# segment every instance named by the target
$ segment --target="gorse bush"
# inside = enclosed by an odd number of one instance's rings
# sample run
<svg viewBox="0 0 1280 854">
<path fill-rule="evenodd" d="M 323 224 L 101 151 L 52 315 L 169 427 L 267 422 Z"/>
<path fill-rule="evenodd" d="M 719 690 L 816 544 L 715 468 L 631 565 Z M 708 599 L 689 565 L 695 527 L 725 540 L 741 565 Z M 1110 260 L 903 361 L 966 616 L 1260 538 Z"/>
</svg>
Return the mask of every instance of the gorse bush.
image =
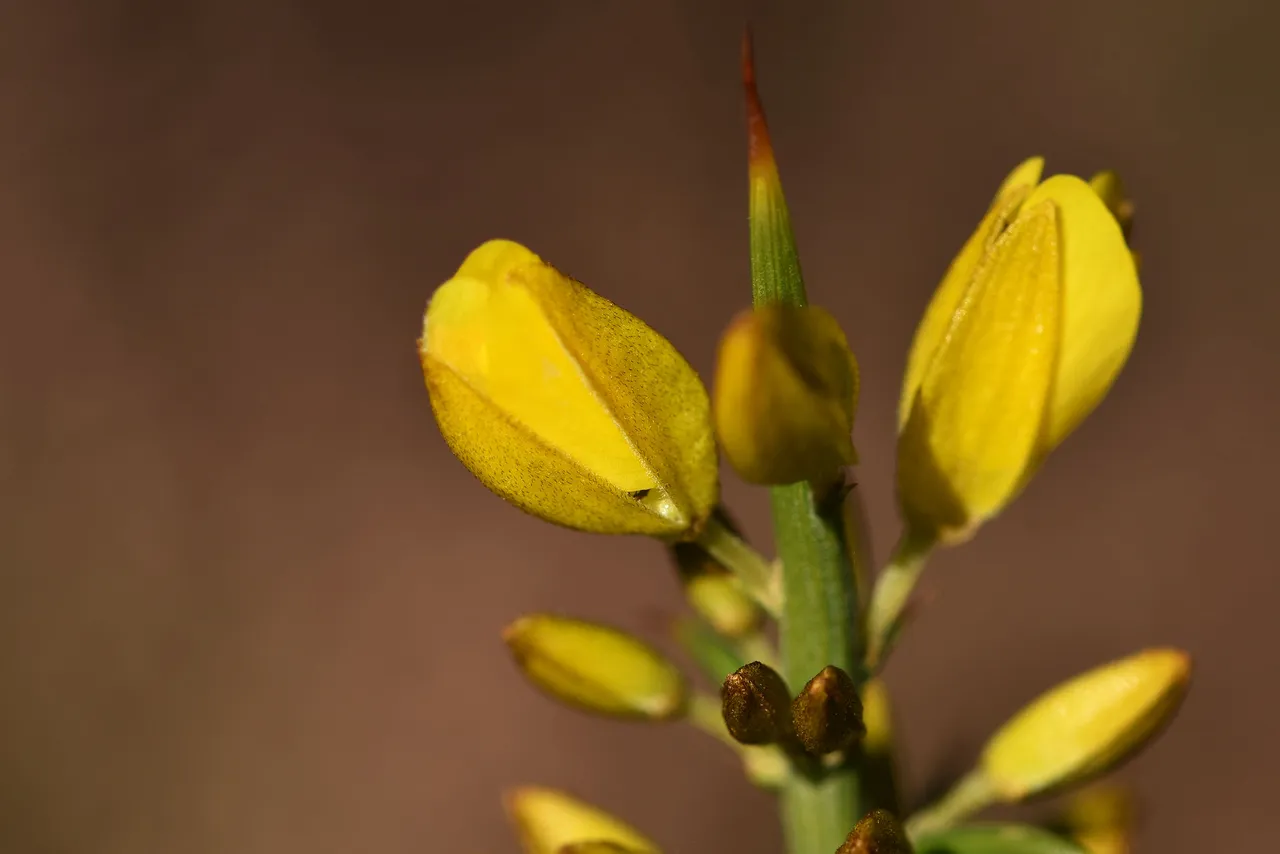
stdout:
<svg viewBox="0 0 1280 854">
<path fill-rule="evenodd" d="M 1115 174 L 1045 176 L 1042 158 L 1027 159 L 1006 176 L 924 312 L 910 350 L 898 414 L 897 495 L 904 533 L 872 585 L 857 497 L 846 475 L 858 458 L 852 438 L 860 370 L 835 316 L 809 303 L 754 74 L 749 38 L 744 46 L 753 307 L 732 320 L 721 341 L 712 394 L 673 346 L 650 326 L 512 241 L 494 240 L 479 246 L 430 298 L 419 352 L 434 415 L 451 450 L 484 485 L 528 513 L 563 526 L 596 533 L 646 535 L 666 542 L 691 609 L 675 630 L 690 657 L 720 689 L 719 697 L 694 688 L 679 668 L 642 640 L 598 623 L 549 614 L 523 615 L 504 636 L 521 671 L 547 695 L 581 710 L 633 721 L 687 721 L 736 750 L 751 781 L 777 792 L 788 854 L 870 853 L 1033 854 L 1126 851 L 1127 811 L 1115 793 L 1085 787 L 1146 744 L 1175 714 L 1189 681 L 1189 658 L 1177 649 L 1150 648 L 1072 678 L 1028 705 L 992 736 L 969 772 L 935 803 L 903 816 L 894 770 L 895 745 L 888 694 L 879 677 L 905 624 L 914 587 L 931 553 L 963 543 L 1013 501 L 1055 449 L 1104 398 L 1133 346 L 1142 309 L 1136 257 L 1127 244 L 1133 208 Z M 659 846 L 623 822 L 561 791 L 523 787 L 508 794 L 507 807 L 529 854 L 647 854 Z M 778 558 L 768 560 L 748 544 L 719 499 L 719 454 L 746 480 L 769 488 Z M 1081 790 L 1054 827 L 971 822 L 987 806 Z"/>
</svg>

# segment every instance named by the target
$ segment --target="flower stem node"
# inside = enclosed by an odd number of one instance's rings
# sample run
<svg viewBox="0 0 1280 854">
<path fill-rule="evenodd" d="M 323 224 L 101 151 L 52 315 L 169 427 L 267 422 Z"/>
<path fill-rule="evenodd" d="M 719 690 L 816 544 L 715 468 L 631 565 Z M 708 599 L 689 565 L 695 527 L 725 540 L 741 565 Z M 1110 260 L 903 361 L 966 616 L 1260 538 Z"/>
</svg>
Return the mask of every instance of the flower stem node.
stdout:
<svg viewBox="0 0 1280 854">
<path fill-rule="evenodd" d="M 875 809 L 861 819 L 835 854 L 912 854 L 912 847 L 901 825 L 893 814 L 883 809 Z"/>
<path fill-rule="evenodd" d="M 657 845 L 624 822 L 595 807 L 578 800 L 564 792 L 543 787 L 523 787 L 508 794 L 505 800 L 506 811 L 514 824 L 526 854 L 559 854 L 565 847 L 588 844 L 617 846 L 616 850 L 641 854 L 660 854 Z M 585 848 L 576 853 L 604 854 L 615 849 Z"/>
<path fill-rule="evenodd" d="M 899 409 L 898 498 L 908 525 L 947 542 L 963 540 L 1017 496 L 1049 454 L 1101 402 L 1127 360 L 1137 333 L 1142 301 L 1136 267 L 1115 208 L 1118 182 L 1095 179 L 1095 186 L 1068 174 L 1040 180 L 1044 160 L 1033 157 L 1014 170 L 1001 186 L 986 216 L 952 263 L 918 327 L 909 356 Z"/>
<path fill-rule="evenodd" d="M 717 461 L 707 393 L 693 369 L 665 338 L 634 316 L 565 275 L 519 244 L 493 239 L 471 253 L 452 278 L 434 292 L 426 311 L 419 353 L 436 420 L 450 449 L 488 488 L 525 511 L 559 525 L 599 533 L 651 535 L 670 540 L 693 539 L 718 499 Z"/>
<path fill-rule="evenodd" d="M 816 757 L 845 749 L 867 732 L 862 715 L 863 707 L 856 685 L 850 675 L 840 668 L 829 665 L 812 678 L 793 701 L 791 706 L 793 726 L 797 737 L 807 752 Z"/>
<path fill-rule="evenodd" d="M 686 709 L 687 685 L 679 669 L 653 647 L 623 632 L 607 626 L 549 614 L 534 614 L 518 619 L 504 630 L 504 638 L 519 668 L 531 682 L 553 698 L 576 708 L 600 715 L 637 720 L 660 721 L 681 717 Z"/>
<path fill-rule="evenodd" d="M 790 693 L 783 679 L 775 670 L 756 660 L 745 665 L 726 677 L 722 685 L 722 713 L 727 729 L 734 739 L 743 744 L 752 745 L 772 744 L 789 739 L 791 734 L 790 719 Z"/>
<path fill-rule="evenodd" d="M 721 340 L 713 397 L 713 410 L 717 432 L 727 460 L 747 482 L 774 486 L 810 480 L 826 486 L 837 477 L 842 467 L 856 463 L 852 432 L 858 393 L 858 368 L 836 318 L 822 308 L 774 303 L 742 312 L 732 323 Z"/>
<path fill-rule="evenodd" d="M 1183 650 L 1156 648 L 1093 669 L 1048 691 L 1003 726 L 984 748 L 980 772 L 1002 800 L 1014 801 L 1080 784 L 1111 770 L 1149 742 L 1175 715 L 1186 692 L 1191 674 L 1191 660 Z"/>
</svg>

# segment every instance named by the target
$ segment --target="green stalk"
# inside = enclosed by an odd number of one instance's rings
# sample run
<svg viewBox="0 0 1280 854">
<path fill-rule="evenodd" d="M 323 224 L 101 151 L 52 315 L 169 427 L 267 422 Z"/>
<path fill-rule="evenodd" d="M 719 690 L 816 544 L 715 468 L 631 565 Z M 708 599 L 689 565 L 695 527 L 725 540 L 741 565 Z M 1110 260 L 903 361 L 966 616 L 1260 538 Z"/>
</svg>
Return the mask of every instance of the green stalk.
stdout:
<svg viewBox="0 0 1280 854">
<path fill-rule="evenodd" d="M 963 778 L 940 800 L 915 814 L 906 823 L 905 828 L 909 836 L 914 839 L 952 827 L 974 814 L 991 805 L 997 800 L 996 793 L 990 782 L 980 770 L 974 770 Z"/>
<path fill-rule="evenodd" d="M 778 624 L 783 674 L 794 692 L 829 664 L 837 666 L 859 679 L 862 675 L 864 654 L 854 574 L 845 533 L 842 502 L 817 493 L 810 483 L 798 483 L 770 489 L 777 552 L 782 564 L 782 610 Z M 750 250 L 753 301 L 756 306 L 777 303 L 804 306 L 807 299 L 792 227 L 756 85 L 749 31 L 743 49 L 743 76 L 747 104 Z M 792 774 L 783 787 L 780 802 L 788 854 L 829 854 L 837 849 L 870 805 L 864 799 L 863 764 L 855 751 L 853 760 L 830 770 Z"/>
<path fill-rule="evenodd" d="M 875 584 L 867 617 L 870 647 L 868 659 L 869 667 L 877 672 L 882 668 L 900 629 L 907 605 L 936 542 L 934 536 L 921 534 L 908 527 L 903 533 L 888 564 L 881 573 Z"/>
<path fill-rule="evenodd" d="M 855 619 L 858 609 L 839 503 L 827 509 L 816 502 L 812 485 L 805 483 L 771 488 L 771 499 L 777 548 L 783 567 L 783 614 L 778 626 L 785 678 L 795 691 L 830 663 L 857 677 L 862 671 L 862 645 Z M 781 792 L 782 817 L 789 854 L 829 854 L 837 849 L 870 805 L 865 802 L 864 765 L 856 760 L 815 778 L 795 773 Z"/>
</svg>

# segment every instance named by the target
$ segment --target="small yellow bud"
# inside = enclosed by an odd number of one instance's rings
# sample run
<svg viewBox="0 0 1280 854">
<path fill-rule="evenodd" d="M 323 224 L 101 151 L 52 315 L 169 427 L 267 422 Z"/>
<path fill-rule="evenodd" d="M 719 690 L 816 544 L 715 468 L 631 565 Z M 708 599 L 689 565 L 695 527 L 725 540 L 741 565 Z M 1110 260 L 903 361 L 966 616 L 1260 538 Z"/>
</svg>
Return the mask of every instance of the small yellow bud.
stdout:
<svg viewBox="0 0 1280 854">
<path fill-rule="evenodd" d="M 792 721 L 798 739 L 808 753 L 819 756 L 845 749 L 867 731 L 862 718 L 863 708 L 856 686 L 847 672 L 830 664 L 812 678 L 792 702 Z"/>
<path fill-rule="evenodd" d="M 743 590 L 740 580 L 718 561 L 699 542 L 680 542 L 669 547 L 685 590 L 686 596 L 693 609 L 719 633 L 731 638 L 738 638 L 748 635 L 758 628 L 763 618 L 763 612 L 754 599 Z M 739 534 L 737 527 L 722 509 L 717 509 L 714 514 L 720 523 L 732 533 Z"/>
<path fill-rule="evenodd" d="M 739 638 L 749 634 L 758 627 L 762 618 L 762 612 L 757 604 L 743 591 L 740 582 L 733 576 L 719 573 L 696 576 L 688 580 L 685 586 L 687 598 L 694 610 L 711 624 L 720 633 L 732 638 Z"/>
<path fill-rule="evenodd" d="M 826 482 L 857 459 L 851 437 L 858 393 L 858 370 L 843 333 L 835 319 L 822 308 L 773 304 L 743 312 L 734 320 L 721 341 L 713 399 L 716 428 L 727 460 L 746 481 L 761 484 L 784 484 L 807 480 Z"/>
<path fill-rule="evenodd" d="M 437 423 L 452 451 L 486 486 L 523 510 L 560 525 L 599 533 L 646 534 L 674 540 L 693 537 L 718 498 L 717 461 L 707 393 L 694 371 L 667 340 L 637 318 L 556 270 L 522 245 L 495 239 L 472 251 L 453 278 L 435 290 L 427 309 L 418 350 Z"/>
<path fill-rule="evenodd" d="M 792 732 L 790 722 L 790 697 L 785 681 L 776 671 L 757 660 L 744 666 L 726 677 L 722 685 L 722 714 L 727 730 L 734 739 L 743 744 L 752 745 L 772 744 L 789 738 Z"/>
<path fill-rule="evenodd" d="M 1043 160 L 1032 157 L 1005 180 L 985 218 L 953 262 L 926 311 L 912 345 L 899 409 L 898 490 L 904 516 L 913 528 L 948 541 L 963 539 L 1000 511 L 1020 492 L 1046 457 L 1100 403 L 1123 366 L 1135 340 L 1141 311 L 1141 294 L 1136 268 L 1117 217 L 1095 188 L 1074 176 L 1058 175 L 1040 182 Z M 1106 179 L 1102 190 L 1110 194 L 1118 184 Z"/>
<path fill-rule="evenodd" d="M 873 752 L 887 751 L 892 745 L 893 739 L 892 711 L 887 687 L 882 678 L 875 678 L 866 682 L 863 688 L 863 719 L 866 729 L 864 740 L 864 748 Z"/>
<path fill-rule="evenodd" d="M 1014 801 L 1081 782 L 1110 770 L 1150 741 L 1175 714 L 1187 690 L 1192 665 L 1186 653 L 1173 649 L 1152 649 L 1091 670 L 1047 692 L 1002 727 L 986 746 L 981 761 L 982 775 L 1003 800 Z"/>
<path fill-rule="evenodd" d="M 621 631 L 602 625 L 546 614 L 536 614 L 519 618 L 504 631 L 504 639 L 525 676 L 550 696 L 576 708 L 602 715 L 641 720 L 665 720 L 681 716 L 685 712 L 686 690 L 685 681 L 678 668 L 649 645 Z"/>
<path fill-rule="evenodd" d="M 899 800 L 897 758 L 894 751 L 893 716 L 888 687 L 881 678 L 873 678 L 864 683 L 862 691 L 863 712 L 862 716 L 866 731 L 861 746 L 863 761 L 868 770 L 869 798 L 872 803 L 878 803 L 896 810 Z"/>
<path fill-rule="evenodd" d="M 893 814 L 883 809 L 875 809 L 861 819 L 835 854 L 912 854 L 912 848 L 901 825 Z"/>
<path fill-rule="evenodd" d="M 1099 785 L 1085 790 L 1072 797 L 1067 808 L 1065 822 L 1073 839 L 1089 854 L 1130 854 L 1130 839 L 1135 821 L 1132 797 L 1128 791 L 1118 786 L 1110 785 Z"/>
<path fill-rule="evenodd" d="M 637 854 L 659 854 L 657 845 L 622 821 L 561 791 L 537 787 L 524 787 L 509 793 L 505 801 L 506 811 L 515 825 L 526 854 L 558 854 L 565 847 L 584 843 L 616 845 L 623 850 Z"/>
</svg>

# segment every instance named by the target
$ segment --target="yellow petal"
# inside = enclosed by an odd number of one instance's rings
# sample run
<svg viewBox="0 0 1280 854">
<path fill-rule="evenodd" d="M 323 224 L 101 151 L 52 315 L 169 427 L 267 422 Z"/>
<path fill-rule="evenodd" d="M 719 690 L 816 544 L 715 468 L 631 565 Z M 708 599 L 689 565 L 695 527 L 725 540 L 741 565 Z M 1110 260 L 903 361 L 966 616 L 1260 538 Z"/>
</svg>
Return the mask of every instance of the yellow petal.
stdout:
<svg viewBox="0 0 1280 854">
<path fill-rule="evenodd" d="M 1043 171 L 1045 161 L 1042 156 L 1033 156 L 1020 163 L 1005 179 L 998 189 L 993 202 L 993 207 L 998 206 L 1020 188 L 1032 189 L 1039 184 Z"/>
<path fill-rule="evenodd" d="M 1100 403 L 1121 370 L 1135 342 L 1141 311 L 1142 297 L 1135 264 L 1118 223 L 1098 194 L 1085 182 L 1073 176 L 1061 175 L 1049 178 L 1034 191 L 1026 203 L 1028 207 L 1051 201 L 1057 211 L 1062 271 L 1062 310 L 1060 350 L 1041 455 L 1055 447 Z"/>
<path fill-rule="evenodd" d="M 905 517 L 919 529 L 957 537 L 1000 510 L 1018 489 L 1036 446 L 1046 407 L 1058 344 L 1060 291 L 1057 217 L 1053 204 L 1027 204 L 996 241 L 976 271 L 926 369 L 898 443 L 898 490 Z"/>
<path fill-rule="evenodd" d="M 784 484 L 807 480 L 825 480 L 856 460 L 851 434 L 858 392 L 858 369 L 837 321 L 824 309 L 773 304 L 741 313 L 724 335 L 720 346 L 714 395 L 714 412 L 718 435 L 727 459 L 746 481 L 762 484 Z"/>
<path fill-rule="evenodd" d="M 554 269 L 527 249 L 509 241 L 490 241 L 471 253 L 453 278 L 435 291 L 426 314 L 420 355 L 437 422 L 452 450 L 485 485 L 522 509 L 561 525 L 605 533 L 641 533 L 676 538 L 698 527 L 718 497 L 715 450 L 706 391 L 690 366 L 667 341 L 640 320 Z"/>
<path fill-rule="evenodd" d="M 587 842 L 614 843 L 628 850 L 644 854 L 659 854 L 656 844 L 622 821 L 561 791 L 537 787 L 524 787 L 511 792 L 506 799 L 506 810 L 516 826 L 526 854 L 556 854 L 562 847 Z"/>
<path fill-rule="evenodd" d="M 1184 695 L 1190 676 L 1190 657 L 1177 649 L 1152 649 L 1089 671 L 1047 692 L 1002 727 L 984 749 L 981 765 L 984 776 L 1005 800 L 1016 800 L 1077 783 L 1110 770 L 1151 739 L 1173 717 Z"/>
<path fill-rule="evenodd" d="M 681 671 L 654 648 L 634 637 L 611 627 L 549 614 L 536 614 L 523 617 L 508 626 L 503 637 L 525 676 L 552 697 L 579 709 L 604 715 L 645 720 L 664 720 L 680 716 L 685 709 L 686 687 Z"/>
<path fill-rule="evenodd" d="M 913 340 L 909 355 L 899 407 L 899 429 L 905 426 L 923 375 L 952 323 L 953 317 L 978 268 L 998 237 L 1016 215 L 1039 178 L 1044 162 L 1042 157 L 1033 157 L 1020 164 L 1003 181 L 986 215 L 953 261 L 927 307 Z"/>
</svg>

